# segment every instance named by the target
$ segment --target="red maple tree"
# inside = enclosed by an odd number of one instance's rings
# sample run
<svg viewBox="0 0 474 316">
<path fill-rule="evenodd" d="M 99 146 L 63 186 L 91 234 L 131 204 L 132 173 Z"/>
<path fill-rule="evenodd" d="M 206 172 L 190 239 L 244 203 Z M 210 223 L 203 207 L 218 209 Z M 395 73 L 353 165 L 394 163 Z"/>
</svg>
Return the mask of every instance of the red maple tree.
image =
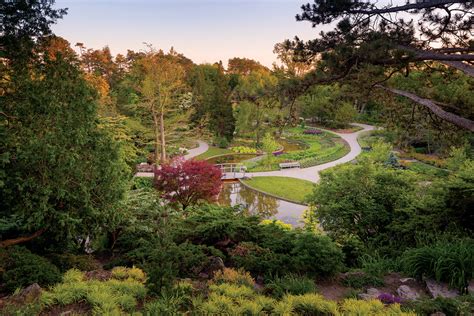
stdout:
<svg viewBox="0 0 474 316">
<path fill-rule="evenodd" d="M 189 206 L 197 203 L 200 201 L 214 201 L 217 197 L 221 189 L 222 182 L 221 178 L 222 174 L 220 169 L 205 161 L 177 159 L 167 164 L 163 164 L 160 168 L 155 170 L 154 181 L 155 188 L 161 193 L 161 196 L 169 201 L 181 204 L 183 210 Z"/>
</svg>

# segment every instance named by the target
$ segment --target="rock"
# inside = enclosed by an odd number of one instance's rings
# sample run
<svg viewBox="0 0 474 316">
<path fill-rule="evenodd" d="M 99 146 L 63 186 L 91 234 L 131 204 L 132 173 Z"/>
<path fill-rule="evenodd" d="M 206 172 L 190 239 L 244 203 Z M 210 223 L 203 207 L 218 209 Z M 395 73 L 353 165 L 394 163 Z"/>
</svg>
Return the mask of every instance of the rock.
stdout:
<svg viewBox="0 0 474 316">
<path fill-rule="evenodd" d="M 419 298 L 420 297 L 419 293 L 414 290 L 408 286 L 406 285 L 401 285 L 397 290 L 397 295 L 403 299 L 410 300 L 415 300 Z"/>
<path fill-rule="evenodd" d="M 446 316 L 446 314 L 442 312 L 437 312 L 430 314 L 430 316 Z"/>
<path fill-rule="evenodd" d="M 459 292 L 456 290 L 450 289 L 447 284 L 436 282 L 437 281 L 430 279 L 425 280 L 428 291 L 433 298 L 441 297 L 446 298 L 454 298 L 458 296 L 459 296 Z"/>
<path fill-rule="evenodd" d="M 199 273 L 198 277 L 202 279 L 208 279 L 209 277 L 210 276 L 206 273 L 200 272 L 202 273 Z"/>
<path fill-rule="evenodd" d="M 366 293 L 362 293 L 358 295 L 359 298 L 365 300 L 377 299 L 382 292 L 381 293 L 378 289 L 372 288 L 368 288 L 370 289 L 367 289 Z"/>
<path fill-rule="evenodd" d="M 474 295 L 474 280 L 471 280 L 468 285 L 468 286 L 467 290 L 469 294 Z"/>
<path fill-rule="evenodd" d="M 400 281 L 402 283 L 413 282 L 417 281 L 413 278 L 401 278 Z"/>
<path fill-rule="evenodd" d="M 42 288 L 36 283 L 35 283 L 31 285 L 22 290 L 18 295 L 18 298 L 20 298 L 22 302 L 26 303 L 30 303 L 34 301 L 39 298 L 40 294 L 41 296 Z"/>
</svg>

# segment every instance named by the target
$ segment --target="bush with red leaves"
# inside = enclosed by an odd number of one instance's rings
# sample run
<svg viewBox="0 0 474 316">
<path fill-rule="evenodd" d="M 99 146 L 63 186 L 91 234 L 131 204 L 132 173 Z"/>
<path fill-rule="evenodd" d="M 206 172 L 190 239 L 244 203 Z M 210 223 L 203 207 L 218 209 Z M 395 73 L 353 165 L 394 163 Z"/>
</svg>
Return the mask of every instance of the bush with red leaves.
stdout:
<svg viewBox="0 0 474 316">
<path fill-rule="evenodd" d="M 163 164 L 160 168 L 155 171 L 154 184 L 156 189 L 160 192 L 162 197 L 171 202 L 180 204 L 184 210 L 189 206 L 197 203 L 201 201 L 214 201 L 217 197 L 221 189 L 222 182 L 221 178 L 222 174 L 219 168 L 205 161 L 189 160 L 184 160 L 175 160 L 168 164 Z"/>
</svg>

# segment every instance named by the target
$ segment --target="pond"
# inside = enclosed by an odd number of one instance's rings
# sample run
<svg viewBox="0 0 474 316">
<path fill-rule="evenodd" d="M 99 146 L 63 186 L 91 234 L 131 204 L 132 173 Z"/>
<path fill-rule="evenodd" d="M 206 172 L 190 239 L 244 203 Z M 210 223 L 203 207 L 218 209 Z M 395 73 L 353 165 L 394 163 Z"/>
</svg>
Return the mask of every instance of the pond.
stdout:
<svg viewBox="0 0 474 316">
<path fill-rule="evenodd" d="M 228 155 L 223 155 L 208 159 L 206 160 L 209 162 L 213 164 L 233 163 L 237 163 L 259 156 L 255 154 L 226 154 Z"/>
<path fill-rule="evenodd" d="M 218 200 L 219 204 L 233 206 L 241 204 L 249 214 L 257 214 L 266 219 L 277 219 L 294 226 L 295 227 L 301 227 L 302 225 L 301 221 L 303 213 L 307 206 L 297 204 L 281 200 L 261 193 L 248 188 L 243 185 L 239 182 L 228 182 L 224 184 Z"/>
</svg>

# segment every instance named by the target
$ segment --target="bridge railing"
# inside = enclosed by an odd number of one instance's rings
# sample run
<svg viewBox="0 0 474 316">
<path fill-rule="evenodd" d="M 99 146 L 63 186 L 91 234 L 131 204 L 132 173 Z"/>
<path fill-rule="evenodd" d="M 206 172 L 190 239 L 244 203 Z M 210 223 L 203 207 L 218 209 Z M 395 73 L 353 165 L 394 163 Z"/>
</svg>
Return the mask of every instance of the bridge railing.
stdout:
<svg viewBox="0 0 474 316">
<path fill-rule="evenodd" d="M 225 163 L 223 164 L 216 164 L 215 166 L 219 168 L 221 171 L 223 175 L 223 179 L 238 178 L 244 177 L 246 172 L 246 168 L 243 164 L 235 163 Z"/>
</svg>

